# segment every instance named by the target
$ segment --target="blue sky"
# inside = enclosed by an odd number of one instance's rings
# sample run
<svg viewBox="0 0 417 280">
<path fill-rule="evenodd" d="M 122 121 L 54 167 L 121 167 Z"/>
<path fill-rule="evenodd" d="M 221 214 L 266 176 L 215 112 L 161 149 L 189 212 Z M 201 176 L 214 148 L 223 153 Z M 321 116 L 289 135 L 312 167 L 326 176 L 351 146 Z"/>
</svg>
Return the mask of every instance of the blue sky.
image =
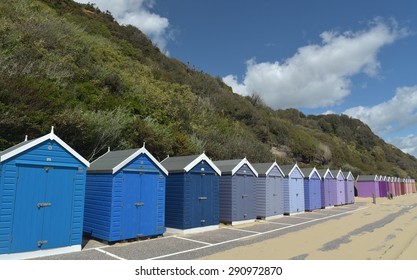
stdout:
<svg viewBox="0 0 417 280">
<path fill-rule="evenodd" d="M 136 25 L 165 53 L 209 74 L 220 77 L 239 94 L 245 95 L 258 93 L 268 105 L 275 109 L 295 107 L 306 114 L 341 113 L 360 119 L 369 125 L 375 133 L 386 141 L 394 144 L 404 151 L 417 156 L 417 0 L 380 1 L 352 0 L 348 1 L 324 0 L 209 0 L 76 0 L 80 2 L 94 2 L 101 10 L 109 10 L 120 23 Z"/>
</svg>

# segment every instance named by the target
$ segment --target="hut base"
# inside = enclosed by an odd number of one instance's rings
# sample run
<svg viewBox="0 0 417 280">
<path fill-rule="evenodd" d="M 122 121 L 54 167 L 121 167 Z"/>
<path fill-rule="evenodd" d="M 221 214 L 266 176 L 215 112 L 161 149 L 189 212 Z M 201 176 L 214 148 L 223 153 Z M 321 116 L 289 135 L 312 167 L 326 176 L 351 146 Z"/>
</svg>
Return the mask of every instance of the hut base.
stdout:
<svg viewBox="0 0 417 280">
<path fill-rule="evenodd" d="M 226 225 L 233 225 L 231 226 L 239 225 L 243 224 L 252 223 L 256 221 L 256 219 L 250 219 L 246 220 L 232 221 L 220 221 Z"/>
<path fill-rule="evenodd" d="M 188 234 L 204 232 L 214 230 L 219 229 L 219 225 L 211 225 L 213 226 L 198 227 L 196 228 L 186 229 L 168 228 L 167 226 L 166 231 L 166 233 L 175 234 L 184 234 L 184 235 Z"/>
<path fill-rule="evenodd" d="M 0 260 L 18 260 L 35 258 L 61 254 L 68 253 L 77 252 L 81 251 L 81 245 L 72 245 L 74 246 L 70 246 L 57 248 L 42 250 L 33 251 L 16 253 L 8 254 L 0 254 Z"/>
<path fill-rule="evenodd" d="M 322 209 L 326 209 L 333 208 L 336 206 L 332 205 L 331 206 L 327 206 L 320 208 Z"/>
<path fill-rule="evenodd" d="M 301 214 L 305 213 L 305 211 L 301 211 L 299 212 L 294 212 L 288 213 L 284 213 L 284 216 L 290 216 L 291 215 L 292 216 Z"/>
<path fill-rule="evenodd" d="M 280 218 L 284 216 L 283 214 L 278 214 L 280 215 L 268 216 L 266 217 L 262 216 L 258 216 L 257 219 L 266 220 L 270 220 Z"/>
</svg>

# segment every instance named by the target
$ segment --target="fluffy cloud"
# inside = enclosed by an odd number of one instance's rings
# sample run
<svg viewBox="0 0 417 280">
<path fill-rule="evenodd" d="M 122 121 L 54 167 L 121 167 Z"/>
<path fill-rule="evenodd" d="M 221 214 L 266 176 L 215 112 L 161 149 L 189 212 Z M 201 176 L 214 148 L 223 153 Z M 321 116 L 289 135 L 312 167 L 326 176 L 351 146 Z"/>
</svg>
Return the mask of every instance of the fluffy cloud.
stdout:
<svg viewBox="0 0 417 280">
<path fill-rule="evenodd" d="M 400 149 L 404 152 L 415 156 L 416 158 L 417 156 L 417 136 L 413 134 L 411 134 L 405 137 L 397 137 L 388 141 Z"/>
<path fill-rule="evenodd" d="M 149 11 L 154 7 L 154 0 L 75 0 L 76 2 L 83 3 L 95 3 L 100 10 L 104 11 L 109 10 L 117 21 L 122 24 L 136 26 L 150 38 L 154 44 L 158 46 L 162 52 L 168 54 L 166 49 L 167 41 L 171 36 L 168 30 L 169 24 L 168 19 Z"/>
<path fill-rule="evenodd" d="M 346 110 L 344 114 L 357 118 L 368 124 L 375 133 L 382 135 L 389 132 L 401 130 L 410 126 L 416 125 L 417 121 L 417 85 L 412 87 L 406 87 L 398 88 L 394 97 L 390 100 L 371 107 L 358 106 Z"/>
<path fill-rule="evenodd" d="M 393 22 L 388 24 L 376 19 L 370 25 L 368 29 L 356 32 L 337 33 L 333 32 L 323 32 L 320 36 L 323 44 L 317 45 L 310 45 L 299 48 L 296 54 L 282 63 L 278 62 L 268 62 L 258 63 L 253 59 L 247 61 L 247 68 L 245 76 L 241 84 L 236 76 L 230 75 L 223 78 L 224 82 L 233 88 L 234 92 L 244 95 L 259 94 L 268 105 L 275 109 L 282 108 L 297 107 L 314 108 L 330 106 L 339 104 L 350 93 L 351 77 L 356 74 L 363 73 L 369 76 L 374 77 L 378 75 L 380 64 L 377 58 L 378 51 L 384 46 L 392 43 L 399 38 L 407 35 L 407 30 L 401 29 Z"/>
</svg>

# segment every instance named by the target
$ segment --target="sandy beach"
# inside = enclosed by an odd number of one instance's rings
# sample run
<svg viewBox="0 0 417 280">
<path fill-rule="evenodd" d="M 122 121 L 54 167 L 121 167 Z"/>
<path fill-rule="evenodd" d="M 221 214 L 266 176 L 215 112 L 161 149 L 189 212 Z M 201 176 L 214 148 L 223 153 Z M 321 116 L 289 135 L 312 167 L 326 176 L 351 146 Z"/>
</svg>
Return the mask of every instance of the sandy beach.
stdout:
<svg viewBox="0 0 417 280">
<path fill-rule="evenodd" d="M 356 201 L 362 205 L 357 211 L 342 216 L 338 219 L 332 219 L 299 231 L 285 234 L 278 237 L 249 245 L 237 247 L 226 251 L 207 256 L 201 259 L 226 260 L 243 260 L 247 259 L 261 260 L 284 259 L 331 260 L 417 260 L 417 193 L 398 197 L 391 200 L 384 198 L 378 198 L 376 204 L 372 204 L 372 198 L 356 198 Z M 246 225 L 240 225 L 240 229 L 244 229 Z"/>
</svg>

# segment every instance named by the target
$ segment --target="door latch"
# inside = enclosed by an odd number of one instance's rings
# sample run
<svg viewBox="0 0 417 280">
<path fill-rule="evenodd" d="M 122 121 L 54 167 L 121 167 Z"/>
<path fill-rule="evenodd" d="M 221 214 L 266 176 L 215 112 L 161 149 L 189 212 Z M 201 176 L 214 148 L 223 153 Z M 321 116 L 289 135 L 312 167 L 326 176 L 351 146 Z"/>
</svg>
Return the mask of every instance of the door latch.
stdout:
<svg viewBox="0 0 417 280">
<path fill-rule="evenodd" d="M 43 247 L 41 246 L 48 243 L 48 241 L 46 240 L 42 240 L 37 242 L 38 247 Z"/>
<path fill-rule="evenodd" d="M 47 202 L 49 203 L 37 203 L 37 208 L 48 207 L 49 207 L 53 204 L 51 203 Z"/>
<path fill-rule="evenodd" d="M 135 206 L 140 207 L 146 205 L 142 202 L 137 202 L 139 203 L 135 203 Z"/>
</svg>

